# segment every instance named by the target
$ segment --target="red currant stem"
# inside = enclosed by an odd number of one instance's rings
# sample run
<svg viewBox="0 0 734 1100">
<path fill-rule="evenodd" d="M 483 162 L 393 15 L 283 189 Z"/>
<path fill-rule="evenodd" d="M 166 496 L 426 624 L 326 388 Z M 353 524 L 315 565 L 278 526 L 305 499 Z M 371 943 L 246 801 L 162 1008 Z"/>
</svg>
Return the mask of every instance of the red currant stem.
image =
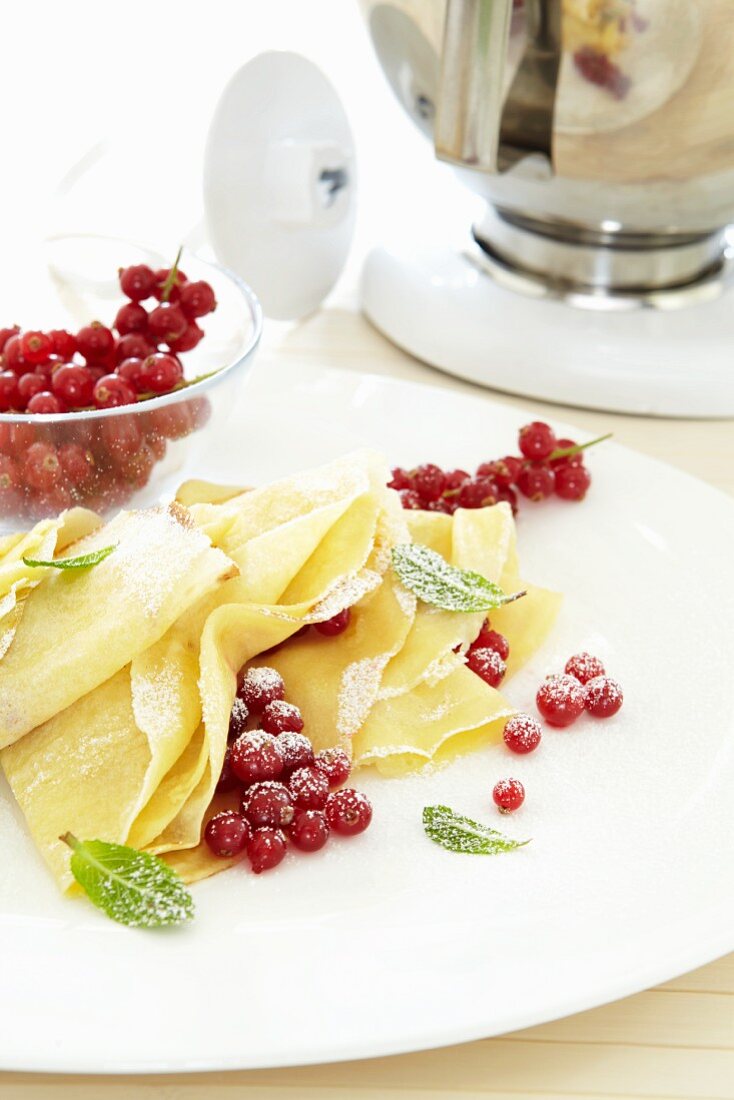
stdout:
<svg viewBox="0 0 734 1100">
<path fill-rule="evenodd" d="M 572 447 L 556 449 L 549 456 L 548 461 L 552 461 L 562 458 L 572 456 L 586 449 L 611 438 L 614 433 L 610 432 L 602 436 L 582 444 L 578 444 Z"/>
<path fill-rule="evenodd" d="M 161 301 L 167 302 L 171 292 L 176 282 L 178 271 L 178 267 L 182 253 L 183 246 L 180 245 L 176 257 L 173 264 L 163 285 L 161 293 Z"/>
</svg>

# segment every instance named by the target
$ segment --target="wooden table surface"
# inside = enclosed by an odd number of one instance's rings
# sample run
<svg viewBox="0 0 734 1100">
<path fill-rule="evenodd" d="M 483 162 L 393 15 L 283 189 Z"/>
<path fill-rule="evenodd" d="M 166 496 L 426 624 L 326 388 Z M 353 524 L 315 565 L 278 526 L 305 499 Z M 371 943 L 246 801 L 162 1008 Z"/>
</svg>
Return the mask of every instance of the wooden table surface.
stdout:
<svg viewBox="0 0 734 1100">
<path fill-rule="evenodd" d="M 45 1076 L 28 1074 L 0 1074 L 1 1100 L 121 1100 L 132 1096 L 154 1100 L 322 1100 L 375 1100 L 435 1098 L 470 1100 L 477 1097 L 546 1100 L 583 1097 L 666 1098 L 734 1100 L 734 959 L 734 954 L 642 994 L 574 1016 L 502 1037 L 421 1053 L 364 1061 L 285 1070 L 118 1078 Z M 656 420 L 552 407 L 503 395 L 493 398 L 526 409 L 535 416 L 557 416 L 594 433 L 613 430 L 616 440 L 675 465 L 734 495 L 734 430 L 731 421 L 709 422 Z M 383 373 L 482 394 L 478 388 L 433 371 L 393 348 L 354 311 L 328 309 L 292 328 L 272 331 L 258 363 L 263 370 L 269 362 L 291 360 Z"/>
</svg>

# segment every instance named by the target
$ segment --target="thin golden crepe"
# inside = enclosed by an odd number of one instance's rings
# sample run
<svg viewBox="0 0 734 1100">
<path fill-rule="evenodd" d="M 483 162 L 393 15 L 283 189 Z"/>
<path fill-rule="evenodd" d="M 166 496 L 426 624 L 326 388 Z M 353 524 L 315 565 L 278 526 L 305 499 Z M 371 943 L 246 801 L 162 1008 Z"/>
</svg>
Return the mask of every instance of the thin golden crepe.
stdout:
<svg viewBox="0 0 734 1100">
<path fill-rule="evenodd" d="M 222 765 L 238 674 L 243 666 L 272 665 L 285 677 L 288 698 L 300 707 L 315 748 L 341 744 L 353 750 L 355 764 L 374 764 L 383 774 L 400 774 L 496 739 L 512 706 L 464 666 L 466 648 L 478 632 L 484 615 L 447 612 L 419 604 L 391 570 L 391 547 L 407 540 L 427 544 L 461 567 L 476 569 L 511 591 L 524 586 L 518 576 L 513 519 L 507 506 L 446 515 L 402 511 L 396 494 L 386 488 L 387 466 L 379 454 L 360 452 L 250 492 L 193 481 L 183 485 L 172 514 L 186 532 L 192 523 L 218 566 L 168 614 L 155 616 L 156 628 L 131 605 L 131 590 L 102 616 L 86 605 L 109 596 L 102 571 L 119 556 L 119 548 L 85 578 L 48 576 L 24 599 L 26 607 L 0 669 L 0 736 L 19 738 L 0 758 L 38 846 L 63 888 L 69 886 L 68 857 L 56 839 L 66 830 L 160 852 L 189 882 L 227 867 L 200 843 L 203 825 L 222 799 L 214 790 Z M 531 587 L 526 598 L 493 614 L 492 623 L 508 635 L 512 646 L 511 668 L 518 667 L 541 642 L 557 609 L 558 597 Z M 38 707 L 19 683 L 30 659 L 50 662 L 56 679 L 75 681 Z M 347 606 L 352 612 L 348 629 L 333 639 L 301 627 L 329 618 Z M 117 519 L 78 544 L 85 549 L 122 540 L 130 519 Z M 153 569 L 162 589 L 172 562 L 164 546 Z M 67 655 L 61 654 L 59 603 L 66 608 Z M 42 628 L 49 628 L 48 659 L 37 651 Z M 201 570 L 196 556 L 176 577 Z M 71 615 L 70 588 L 85 608 Z M 140 569 L 150 568 L 149 549 Z"/>
</svg>

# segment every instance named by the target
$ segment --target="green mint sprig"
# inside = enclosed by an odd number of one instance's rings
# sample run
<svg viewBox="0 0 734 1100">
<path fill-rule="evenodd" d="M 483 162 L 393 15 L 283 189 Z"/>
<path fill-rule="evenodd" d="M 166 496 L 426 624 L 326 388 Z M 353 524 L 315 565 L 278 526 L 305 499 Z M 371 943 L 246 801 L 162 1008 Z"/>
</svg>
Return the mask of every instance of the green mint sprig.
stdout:
<svg viewBox="0 0 734 1100">
<path fill-rule="evenodd" d="M 517 841 L 488 826 L 483 825 L 454 811 L 449 807 L 443 805 L 425 806 L 422 815 L 424 830 L 429 838 L 449 851 L 470 854 L 491 855 L 512 850 L 527 845 L 530 841 Z"/>
<path fill-rule="evenodd" d="M 159 857 L 123 845 L 96 840 L 81 841 L 68 832 L 59 838 L 72 849 L 70 865 L 73 876 L 85 891 L 93 904 L 105 912 L 111 919 L 131 927 L 154 928 L 176 925 L 192 919 L 194 914 L 193 899 L 175 872 Z"/>
<path fill-rule="evenodd" d="M 556 448 L 551 454 L 547 460 L 550 461 L 566 457 L 570 457 L 587 449 L 611 438 L 613 433 L 609 432 L 601 436 L 582 444 L 576 444 L 572 447 L 560 448 Z"/>
<path fill-rule="evenodd" d="M 116 549 L 117 543 L 74 557 L 44 560 L 25 557 L 22 559 L 25 565 L 32 568 L 45 567 L 67 570 L 85 569 L 95 566 L 107 558 Z"/>
<path fill-rule="evenodd" d="M 392 549 L 392 564 L 401 583 L 425 602 L 444 610 L 467 612 L 488 611 L 513 601 L 525 595 L 524 591 L 506 595 L 498 585 L 478 573 L 458 568 L 447 562 L 441 555 L 427 547 L 419 544 L 401 544 Z"/>
</svg>

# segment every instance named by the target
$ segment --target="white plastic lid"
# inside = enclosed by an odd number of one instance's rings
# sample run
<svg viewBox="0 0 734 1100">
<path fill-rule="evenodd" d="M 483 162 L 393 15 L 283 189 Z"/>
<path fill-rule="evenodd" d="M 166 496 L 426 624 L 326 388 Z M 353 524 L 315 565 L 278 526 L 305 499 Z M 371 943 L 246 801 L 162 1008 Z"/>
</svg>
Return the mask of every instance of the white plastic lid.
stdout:
<svg viewBox="0 0 734 1100">
<path fill-rule="evenodd" d="M 209 239 L 220 262 L 241 276 L 257 293 L 266 315 L 278 319 L 294 319 L 316 310 L 333 286 L 345 264 L 353 234 L 356 193 L 354 146 L 350 126 L 336 92 L 320 70 L 303 56 L 288 52 L 267 52 L 256 57 L 233 75 L 218 104 L 209 131 L 204 166 L 204 199 Z"/>
</svg>

